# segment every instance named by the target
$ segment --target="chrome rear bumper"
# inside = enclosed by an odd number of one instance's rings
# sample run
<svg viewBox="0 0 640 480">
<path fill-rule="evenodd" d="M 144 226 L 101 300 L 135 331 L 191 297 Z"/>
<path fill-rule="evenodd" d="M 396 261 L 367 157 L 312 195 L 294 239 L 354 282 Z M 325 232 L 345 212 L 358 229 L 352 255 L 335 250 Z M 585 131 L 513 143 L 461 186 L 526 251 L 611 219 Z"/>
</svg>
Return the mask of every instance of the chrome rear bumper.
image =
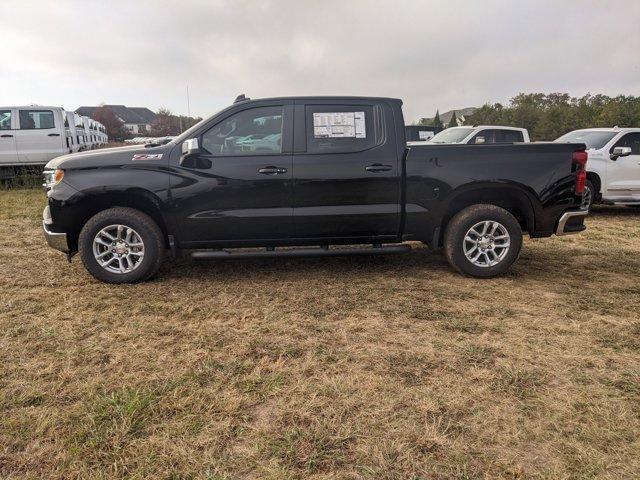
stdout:
<svg viewBox="0 0 640 480">
<path fill-rule="evenodd" d="M 580 224 L 577 228 L 570 228 L 567 232 L 567 223 L 572 219 L 579 217 L 585 217 L 589 213 L 588 209 L 580 209 L 582 210 L 568 211 L 563 213 L 559 220 L 555 233 L 558 236 L 560 236 L 572 234 L 579 233 L 585 229 L 584 225 Z"/>
</svg>

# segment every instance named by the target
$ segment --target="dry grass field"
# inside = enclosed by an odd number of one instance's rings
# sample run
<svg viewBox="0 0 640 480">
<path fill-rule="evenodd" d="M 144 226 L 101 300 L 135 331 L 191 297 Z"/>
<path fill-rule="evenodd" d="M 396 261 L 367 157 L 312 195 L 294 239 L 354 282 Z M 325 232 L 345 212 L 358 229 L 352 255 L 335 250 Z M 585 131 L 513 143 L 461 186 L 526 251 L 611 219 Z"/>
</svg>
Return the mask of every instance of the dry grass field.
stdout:
<svg viewBox="0 0 640 480">
<path fill-rule="evenodd" d="M 454 274 L 443 258 L 420 248 L 408 255 L 319 259 L 271 259 L 197 263 L 187 259 L 167 262 L 153 282 L 132 286 L 110 286 L 93 281 L 76 257 L 70 266 L 64 256 L 46 247 L 39 230 L 44 194 L 37 190 L 0 191 L 0 478 L 325 479 L 640 478 L 640 210 L 602 207 L 588 218 L 589 230 L 578 236 L 526 241 L 520 261 L 506 278 L 481 281 Z"/>
</svg>

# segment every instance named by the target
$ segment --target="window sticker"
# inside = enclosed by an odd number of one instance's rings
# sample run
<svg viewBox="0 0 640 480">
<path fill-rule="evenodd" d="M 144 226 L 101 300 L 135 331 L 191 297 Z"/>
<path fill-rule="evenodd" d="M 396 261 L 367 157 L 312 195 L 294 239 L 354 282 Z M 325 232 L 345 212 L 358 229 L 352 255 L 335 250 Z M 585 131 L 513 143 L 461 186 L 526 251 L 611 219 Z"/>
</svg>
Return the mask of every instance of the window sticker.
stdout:
<svg viewBox="0 0 640 480">
<path fill-rule="evenodd" d="M 314 138 L 366 138 L 365 112 L 321 112 L 319 113 L 313 113 L 314 129 Z"/>
</svg>

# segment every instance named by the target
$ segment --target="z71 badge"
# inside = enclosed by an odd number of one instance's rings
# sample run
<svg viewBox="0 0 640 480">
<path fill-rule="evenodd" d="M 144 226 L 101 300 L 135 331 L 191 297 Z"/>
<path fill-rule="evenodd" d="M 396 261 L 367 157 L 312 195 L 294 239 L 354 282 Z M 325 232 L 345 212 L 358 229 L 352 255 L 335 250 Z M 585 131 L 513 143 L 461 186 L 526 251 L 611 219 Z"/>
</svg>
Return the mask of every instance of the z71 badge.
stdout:
<svg viewBox="0 0 640 480">
<path fill-rule="evenodd" d="M 133 161 L 140 160 L 150 160 L 161 159 L 163 155 L 164 154 L 134 154 L 132 158 Z"/>
</svg>

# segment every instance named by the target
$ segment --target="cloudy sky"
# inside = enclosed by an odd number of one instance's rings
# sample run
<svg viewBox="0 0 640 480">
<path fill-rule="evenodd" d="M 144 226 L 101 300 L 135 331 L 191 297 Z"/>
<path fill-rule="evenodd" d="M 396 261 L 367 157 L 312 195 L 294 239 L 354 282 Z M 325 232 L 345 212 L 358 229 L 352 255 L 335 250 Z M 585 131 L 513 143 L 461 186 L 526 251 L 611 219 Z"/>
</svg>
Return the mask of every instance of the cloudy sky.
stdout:
<svg viewBox="0 0 640 480">
<path fill-rule="evenodd" d="M 2 0 L 2 65 L 0 69 L 0 105 L 40 104 L 59 105 L 69 109 L 102 103 L 124 104 L 130 106 L 167 107 L 176 113 L 187 113 L 186 90 L 189 86 L 192 115 L 206 116 L 231 102 L 239 92 L 252 97 L 316 94 L 369 95 L 401 97 L 409 121 L 441 111 L 499 101 L 504 102 L 521 91 L 621 94 L 640 95 L 640 0 L 531 0 L 486 0 L 478 1 L 392 0 L 384 1 L 284 0 L 128 1 Z"/>
</svg>

